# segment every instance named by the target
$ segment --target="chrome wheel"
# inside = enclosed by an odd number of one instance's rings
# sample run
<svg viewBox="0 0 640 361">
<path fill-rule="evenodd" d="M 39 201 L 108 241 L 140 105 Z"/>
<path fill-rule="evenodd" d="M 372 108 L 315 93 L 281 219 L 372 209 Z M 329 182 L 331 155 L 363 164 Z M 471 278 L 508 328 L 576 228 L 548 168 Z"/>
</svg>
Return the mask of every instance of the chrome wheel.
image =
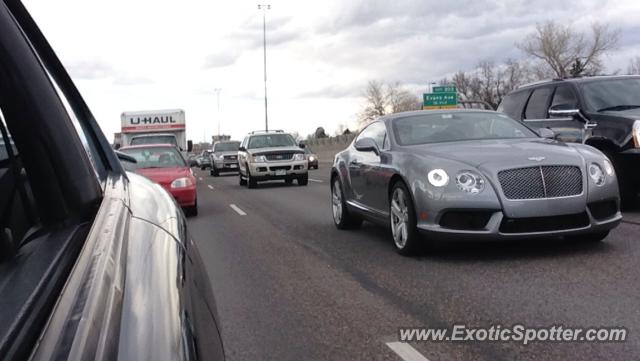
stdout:
<svg viewBox="0 0 640 361">
<path fill-rule="evenodd" d="M 342 220 L 343 213 L 342 200 L 342 194 L 340 184 L 337 178 L 334 182 L 332 192 L 332 207 L 333 217 L 336 224 L 340 224 Z"/>
<path fill-rule="evenodd" d="M 391 227 L 394 241 L 398 249 L 403 249 L 406 245 L 409 235 L 409 208 L 408 210 L 406 195 L 402 188 L 397 188 L 393 191 L 390 209 Z"/>
</svg>

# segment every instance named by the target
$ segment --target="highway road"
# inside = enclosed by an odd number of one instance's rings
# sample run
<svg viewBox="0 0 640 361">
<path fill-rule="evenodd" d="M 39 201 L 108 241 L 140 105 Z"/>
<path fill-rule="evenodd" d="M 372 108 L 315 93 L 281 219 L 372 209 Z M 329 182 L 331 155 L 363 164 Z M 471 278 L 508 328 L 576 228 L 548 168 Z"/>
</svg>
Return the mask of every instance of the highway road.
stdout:
<svg viewBox="0 0 640 361">
<path fill-rule="evenodd" d="M 189 228 L 201 251 L 215 294 L 226 354 L 229 360 L 530 360 L 605 360 L 638 359 L 640 355 L 640 253 L 640 216 L 636 213 L 625 214 L 625 220 L 604 242 L 595 244 L 572 243 L 561 240 L 499 243 L 436 243 L 425 246 L 416 258 L 402 257 L 395 252 L 389 232 L 384 228 L 367 223 L 358 231 L 338 231 L 333 224 L 330 207 L 328 164 L 320 164 L 320 170 L 310 172 L 310 181 L 307 187 L 268 182 L 253 190 L 238 186 L 237 175 L 212 178 L 207 171 L 194 170 L 198 178 L 199 215 L 189 219 Z M 433 342 L 397 343 L 400 327 L 451 327 L 455 324 L 483 327 L 520 324 L 531 327 L 561 325 L 566 327 L 621 326 L 628 330 L 627 342 L 619 343 L 537 343 L 525 345 L 513 342 Z"/>
</svg>

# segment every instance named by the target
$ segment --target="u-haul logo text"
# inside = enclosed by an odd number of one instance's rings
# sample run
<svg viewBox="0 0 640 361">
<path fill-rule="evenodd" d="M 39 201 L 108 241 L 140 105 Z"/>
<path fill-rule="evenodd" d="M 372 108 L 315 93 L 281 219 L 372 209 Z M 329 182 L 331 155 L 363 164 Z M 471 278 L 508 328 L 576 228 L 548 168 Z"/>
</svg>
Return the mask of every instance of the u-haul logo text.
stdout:
<svg viewBox="0 0 640 361">
<path fill-rule="evenodd" d="M 142 125 L 165 124 L 171 124 L 176 123 L 172 116 L 153 116 L 149 117 L 133 117 L 129 118 L 130 124 L 135 125 Z"/>
</svg>

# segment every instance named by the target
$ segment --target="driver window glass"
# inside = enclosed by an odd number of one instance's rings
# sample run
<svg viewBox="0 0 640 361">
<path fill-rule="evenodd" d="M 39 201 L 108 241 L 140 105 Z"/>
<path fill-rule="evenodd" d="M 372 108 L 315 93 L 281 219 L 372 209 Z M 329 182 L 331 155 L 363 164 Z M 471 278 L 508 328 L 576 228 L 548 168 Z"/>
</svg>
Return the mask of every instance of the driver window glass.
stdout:
<svg viewBox="0 0 640 361">
<path fill-rule="evenodd" d="M 577 103 L 577 99 L 572 89 L 568 86 L 560 86 L 557 87 L 552 100 L 551 107 L 558 105 L 565 105 L 577 108 L 578 104 Z"/>
<path fill-rule="evenodd" d="M 376 122 L 371 124 L 361 132 L 357 139 L 367 138 L 372 138 L 380 149 L 385 149 L 386 128 L 383 122 Z"/>
<path fill-rule="evenodd" d="M 549 99 L 551 95 L 551 88 L 546 87 L 534 90 L 530 98 L 525 111 L 525 119 L 545 119 L 547 116 L 547 106 Z"/>
</svg>

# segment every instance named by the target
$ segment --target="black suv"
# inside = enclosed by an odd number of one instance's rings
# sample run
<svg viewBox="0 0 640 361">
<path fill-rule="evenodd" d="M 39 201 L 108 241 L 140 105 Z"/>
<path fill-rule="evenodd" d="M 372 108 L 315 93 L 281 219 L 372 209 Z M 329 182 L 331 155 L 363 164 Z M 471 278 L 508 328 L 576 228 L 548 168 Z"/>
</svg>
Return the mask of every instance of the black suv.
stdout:
<svg viewBox="0 0 640 361">
<path fill-rule="evenodd" d="M 548 128 L 553 131 L 555 139 L 567 142 L 582 142 L 599 149 L 611 159 L 618 175 L 621 195 L 624 203 L 629 204 L 635 203 L 640 187 L 640 129 L 640 76 L 598 76 L 594 77 L 548 80 L 523 86 L 507 95 L 498 107 L 498 111 L 502 112 L 534 129 Z"/>
</svg>

